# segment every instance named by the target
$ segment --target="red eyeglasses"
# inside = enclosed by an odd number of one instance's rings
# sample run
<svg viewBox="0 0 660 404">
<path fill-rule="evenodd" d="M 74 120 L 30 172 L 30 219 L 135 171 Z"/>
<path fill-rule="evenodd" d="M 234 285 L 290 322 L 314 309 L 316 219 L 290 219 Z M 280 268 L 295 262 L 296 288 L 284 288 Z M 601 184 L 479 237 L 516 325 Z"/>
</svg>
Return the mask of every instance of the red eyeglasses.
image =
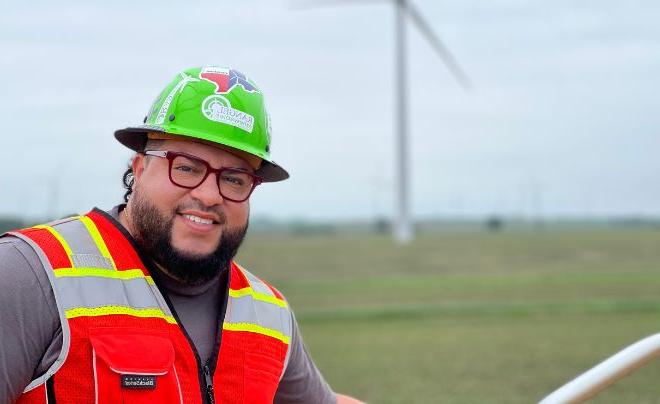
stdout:
<svg viewBox="0 0 660 404">
<path fill-rule="evenodd" d="M 210 174 L 215 173 L 217 179 L 218 189 L 221 196 L 225 199 L 235 202 L 242 202 L 248 199 L 256 186 L 263 182 L 262 178 L 244 170 L 236 168 L 222 167 L 218 169 L 213 168 L 208 162 L 200 158 L 184 153 L 169 151 L 149 150 L 142 153 L 149 156 L 165 158 L 169 161 L 169 179 L 175 185 L 183 188 L 194 189 L 203 183 Z"/>
</svg>

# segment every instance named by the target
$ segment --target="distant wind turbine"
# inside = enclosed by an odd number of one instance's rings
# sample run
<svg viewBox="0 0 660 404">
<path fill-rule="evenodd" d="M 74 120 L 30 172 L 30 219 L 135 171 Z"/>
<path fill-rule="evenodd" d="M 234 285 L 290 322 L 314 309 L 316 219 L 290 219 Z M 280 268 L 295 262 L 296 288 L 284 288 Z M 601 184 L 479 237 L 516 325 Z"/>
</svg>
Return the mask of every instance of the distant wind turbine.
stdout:
<svg viewBox="0 0 660 404">
<path fill-rule="evenodd" d="M 407 15 L 426 38 L 458 82 L 465 90 L 469 90 L 472 86 L 469 79 L 449 50 L 432 30 L 410 0 L 318 0 L 313 2 L 298 3 L 298 5 L 307 6 L 327 4 L 360 4 L 386 1 L 395 3 L 396 10 L 395 17 L 396 52 L 395 60 L 396 72 L 396 81 L 395 92 L 397 119 L 397 134 L 396 141 L 397 161 L 395 206 L 397 211 L 394 230 L 394 236 L 399 244 L 408 244 L 413 239 L 413 229 L 410 214 L 409 165 L 408 114 L 407 89 L 407 76 L 406 72 L 407 60 L 405 16 Z"/>
</svg>

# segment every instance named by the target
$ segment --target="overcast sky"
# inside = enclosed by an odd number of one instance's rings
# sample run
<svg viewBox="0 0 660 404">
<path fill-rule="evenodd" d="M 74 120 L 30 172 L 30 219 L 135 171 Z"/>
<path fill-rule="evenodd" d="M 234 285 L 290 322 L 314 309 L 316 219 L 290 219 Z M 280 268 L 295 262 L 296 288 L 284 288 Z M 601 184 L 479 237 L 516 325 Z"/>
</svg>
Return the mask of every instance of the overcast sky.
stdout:
<svg viewBox="0 0 660 404">
<path fill-rule="evenodd" d="M 96 2 L 53 1 L 3 2 L 0 6 L 0 119 L 2 123 L 0 214 L 39 216 L 82 212 L 93 206 L 109 208 L 119 201 L 123 192 L 120 179 L 131 153 L 114 140 L 113 130 L 140 122 L 155 97 L 180 69 L 214 63 L 235 67 L 252 77 L 266 95 L 274 128 L 272 157 L 291 172 L 291 180 L 259 187 L 251 200 L 253 215 L 287 219 L 369 218 L 392 213 L 394 178 L 394 14 L 391 2 L 353 1 L 359 5 L 299 8 L 294 1 L 273 0 L 172 2 L 163 0 Z M 660 215 L 660 149 L 658 99 L 660 92 L 660 3 L 653 1 L 415 0 L 415 4 L 460 62 L 476 87 L 472 92 L 463 92 L 419 32 L 409 26 L 409 63 L 413 212 L 416 217 L 464 215 Z"/>
</svg>

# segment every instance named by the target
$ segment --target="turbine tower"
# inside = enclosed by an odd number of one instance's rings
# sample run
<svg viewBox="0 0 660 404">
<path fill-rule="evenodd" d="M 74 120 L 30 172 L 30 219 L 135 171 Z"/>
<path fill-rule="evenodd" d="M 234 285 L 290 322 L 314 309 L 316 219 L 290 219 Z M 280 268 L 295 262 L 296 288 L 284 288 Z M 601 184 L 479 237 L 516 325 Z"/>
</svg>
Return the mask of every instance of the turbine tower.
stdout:
<svg viewBox="0 0 660 404">
<path fill-rule="evenodd" d="M 432 30 L 410 0 L 374 0 L 377 1 L 395 2 L 395 44 L 396 48 L 395 57 L 395 76 L 396 123 L 396 187 L 395 198 L 396 214 L 393 231 L 396 241 L 400 244 L 408 244 L 412 239 L 414 234 L 410 211 L 410 185 L 408 119 L 407 82 L 407 62 L 406 15 L 427 40 L 461 86 L 467 91 L 472 87 L 469 79 L 449 50 Z M 315 4 L 364 4 L 373 0 L 318 0 Z M 307 5 L 312 5 L 308 1 Z"/>
</svg>

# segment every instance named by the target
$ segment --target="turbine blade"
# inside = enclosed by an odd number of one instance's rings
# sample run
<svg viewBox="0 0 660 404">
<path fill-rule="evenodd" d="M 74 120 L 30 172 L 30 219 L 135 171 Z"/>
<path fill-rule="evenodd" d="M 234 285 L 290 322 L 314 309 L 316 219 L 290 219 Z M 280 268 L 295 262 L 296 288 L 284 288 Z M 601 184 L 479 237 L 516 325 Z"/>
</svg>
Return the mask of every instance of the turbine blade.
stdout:
<svg viewBox="0 0 660 404">
<path fill-rule="evenodd" d="M 430 43 L 433 48 L 435 49 L 439 56 L 445 63 L 450 71 L 459 83 L 464 89 L 469 90 L 472 88 L 471 82 L 467 75 L 462 69 L 453 55 L 433 31 L 410 1 L 404 0 L 402 3 L 405 10 L 411 18 L 413 22 Z"/>
</svg>

